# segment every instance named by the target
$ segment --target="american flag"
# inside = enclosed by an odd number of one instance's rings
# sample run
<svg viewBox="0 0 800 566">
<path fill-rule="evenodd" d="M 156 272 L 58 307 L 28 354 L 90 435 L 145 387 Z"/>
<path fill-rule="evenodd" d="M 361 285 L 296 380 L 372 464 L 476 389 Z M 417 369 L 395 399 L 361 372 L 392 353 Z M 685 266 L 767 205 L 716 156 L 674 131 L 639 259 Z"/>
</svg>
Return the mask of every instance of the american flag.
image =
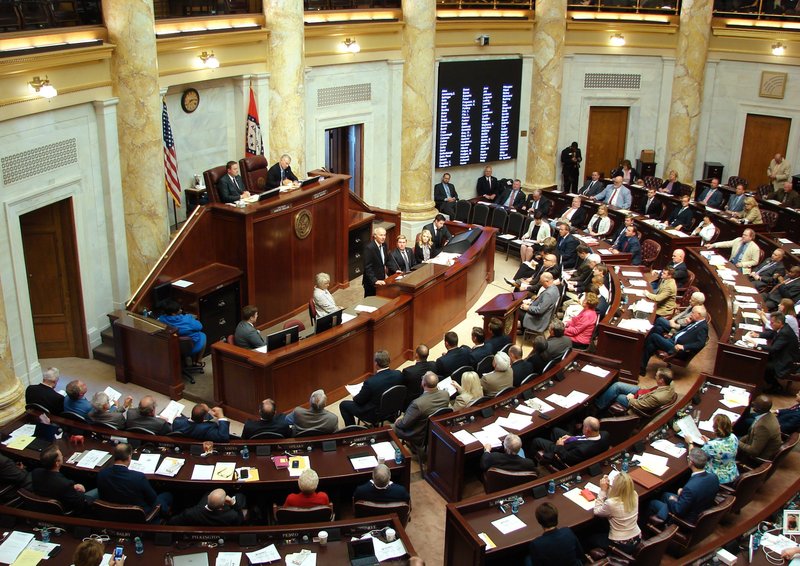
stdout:
<svg viewBox="0 0 800 566">
<path fill-rule="evenodd" d="M 264 151 L 260 125 L 254 92 L 251 86 L 250 91 L 250 97 L 248 113 L 246 124 L 246 144 L 245 151 L 247 156 L 263 155 Z"/>
<path fill-rule="evenodd" d="M 162 121 L 164 152 L 165 180 L 167 191 L 172 197 L 177 206 L 181 206 L 181 190 L 177 167 L 177 160 L 174 141 L 168 115 L 166 101 L 162 99 Z"/>
</svg>

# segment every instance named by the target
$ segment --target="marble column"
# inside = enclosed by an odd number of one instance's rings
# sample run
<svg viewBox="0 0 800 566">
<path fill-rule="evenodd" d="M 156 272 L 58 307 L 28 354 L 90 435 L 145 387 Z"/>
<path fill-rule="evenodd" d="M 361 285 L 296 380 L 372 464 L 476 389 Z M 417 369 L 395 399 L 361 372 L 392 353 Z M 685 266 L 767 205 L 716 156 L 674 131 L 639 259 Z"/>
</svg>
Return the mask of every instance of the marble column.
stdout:
<svg viewBox="0 0 800 566">
<path fill-rule="evenodd" d="M 558 150 L 557 146 L 559 135 L 564 44 L 566 32 L 566 0 L 537 0 L 535 8 L 535 24 L 533 40 L 534 65 L 532 76 L 527 163 L 525 178 L 525 188 L 539 188 L 557 184 L 556 175 L 556 164 L 558 157 Z"/>
<path fill-rule="evenodd" d="M 10 345 L 4 297 L 0 288 L 0 425 L 4 425 L 13 420 L 24 412 L 24 392 L 21 381 L 15 374 Z"/>
<path fill-rule="evenodd" d="M 667 171 L 674 169 L 681 180 L 691 183 L 694 176 L 698 133 L 701 117 L 701 108 L 708 48 L 711 32 L 711 24 L 713 4 L 712 0 L 684 0 L 681 9 L 671 99 L 665 162 Z"/>
<path fill-rule="evenodd" d="M 164 175 L 161 116 L 162 112 L 159 83 L 153 7 L 152 0 L 103 0 L 102 7 L 110 43 L 116 45 L 112 59 L 112 88 L 119 101 L 117 109 L 118 138 L 122 192 L 124 204 L 128 267 L 131 288 L 137 288 L 164 250 L 168 242 L 167 198 Z"/>
<path fill-rule="evenodd" d="M 403 223 L 430 220 L 436 213 L 432 197 L 432 175 L 435 95 L 434 91 L 435 59 L 436 5 L 433 1 L 403 0 L 402 5 L 404 23 L 402 45 L 404 64 L 403 72 L 400 198 L 397 208 L 402 214 Z"/>
<path fill-rule="evenodd" d="M 264 7 L 266 26 L 269 32 L 270 99 L 269 104 L 269 122 L 263 126 L 269 133 L 269 155 L 268 160 L 271 164 L 277 162 L 282 154 L 289 154 L 292 158 L 292 168 L 299 176 L 304 177 L 307 167 L 305 156 L 305 71 L 303 1 L 295 0 L 264 0 Z"/>
</svg>

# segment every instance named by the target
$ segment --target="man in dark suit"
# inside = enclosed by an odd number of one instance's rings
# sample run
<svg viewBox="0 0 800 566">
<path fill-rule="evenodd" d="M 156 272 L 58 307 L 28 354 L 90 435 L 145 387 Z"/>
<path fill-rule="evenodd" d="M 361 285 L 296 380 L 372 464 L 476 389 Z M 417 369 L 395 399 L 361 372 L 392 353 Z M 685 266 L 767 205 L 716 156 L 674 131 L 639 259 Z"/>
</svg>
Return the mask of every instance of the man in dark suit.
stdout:
<svg viewBox="0 0 800 566">
<path fill-rule="evenodd" d="M 782 276 L 786 273 L 783 261 L 785 252 L 782 248 L 776 248 L 768 259 L 752 269 L 749 276 L 753 281 L 753 285 L 757 290 L 761 291 L 776 284 L 778 275 Z"/>
<path fill-rule="evenodd" d="M 719 180 L 715 178 L 711 180 L 710 185 L 701 193 L 697 199 L 698 202 L 710 207 L 718 209 L 722 207 L 724 197 L 724 193 L 719 187 Z"/>
<path fill-rule="evenodd" d="M 591 178 L 583 185 L 579 191 L 579 194 L 588 197 L 593 197 L 605 190 L 605 185 L 601 179 L 599 172 L 595 171 L 591 173 Z"/>
<path fill-rule="evenodd" d="M 519 179 L 515 179 L 511 187 L 504 190 L 497 202 L 502 206 L 509 207 L 507 208 L 521 209 L 525 206 L 526 196 L 521 188 L 521 182 Z"/>
<path fill-rule="evenodd" d="M 688 269 L 685 262 L 685 251 L 682 249 L 675 249 L 673 252 L 671 257 L 672 261 L 668 266 L 673 268 L 674 272 L 673 278 L 675 279 L 677 288 L 685 288 L 688 280 Z M 657 282 L 655 288 L 657 287 Z"/>
<path fill-rule="evenodd" d="M 690 200 L 689 196 L 685 195 L 681 197 L 681 204 L 673 210 L 668 219 L 668 223 L 671 228 L 687 232 L 691 229 L 693 221 L 693 213 L 690 207 Z"/>
<path fill-rule="evenodd" d="M 428 429 L 428 419 L 436 410 L 449 407 L 449 396 L 446 390 L 438 389 L 439 378 L 433 371 L 429 371 L 423 377 L 421 381 L 423 392 L 420 396 L 413 400 L 402 415 L 395 420 L 392 427 L 399 438 L 410 442 L 414 447 L 423 447 Z"/>
<path fill-rule="evenodd" d="M 428 230 L 432 237 L 431 245 L 433 249 L 437 254 L 445 246 L 452 236 L 445 224 L 446 218 L 441 214 L 437 214 L 435 217 L 433 222 L 424 226 L 422 230 Z"/>
<path fill-rule="evenodd" d="M 173 499 L 171 494 L 167 492 L 157 494 L 143 473 L 128 469 L 131 462 L 132 449 L 129 443 L 119 443 L 114 449 L 113 457 L 114 465 L 106 468 L 99 472 L 97 479 L 98 492 L 102 500 L 118 504 L 135 505 L 143 508 L 147 515 L 157 505 L 161 506 L 160 514 L 168 517 Z"/>
<path fill-rule="evenodd" d="M 708 325 L 706 321 L 707 312 L 703 305 L 698 305 L 693 308 L 690 322 L 681 330 L 671 337 L 667 337 L 654 331 L 649 332 L 645 341 L 644 353 L 641 364 L 640 375 L 644 376 L 649 360 L 656 351 L 662 350 L 667 352 L 671 355 L 678 353 L 684 359 L 692 356 L 704 348 L 708 337 Z"/>
<path fill-rule="evenodd" d="M 226 174 L 221 177 L 217 182 L 217 192 L 222 203 L 233 203 L 241 199 L 249 197 L 250 193 L 244 189 L 244 185 L 241 177 L 239 173 L 239 164 L 235 161 L 229 161 L 226 165 Z"/>
<path fill-rule="evenodd" d="M 492 167 L 486 165 L 483 176 L 478 178 L 476 185 L 476 193 L 479 198 L 484 201 L 495 202 L 497 195 L 499 194 L 500 188 L 497 178 L 492 175 Z"/>
<path fill-rule="evenodd" d="M 400 371 L 389 369 L 390 359 L 389 353 L 384 350 L 379 350 L 374 355 L 374 363 L 375 373 L 364 381 L 360 391 L 351 400 L 341 401 L 340 406 L 340 413 L 346 426 L 354 425 L 356 417 L 370 422 L 375 420 L 377 411 L 379 407 L 382 394 L 391 387 L 397 385 L 402 385 L 402 375 Z"/>
<path fill-rule="evenodd" d="M 194 406 L 191 415 L 191 419 L 181 415 L 175 418 L 173 422 L 173 431 L 198 440 L 206 440 L 216 442 L 228 442 L 230 438 L 229 429 L 230 424 L 228 420 L 224 415 L 221 407 L 216 407 L 209 409 L 208 405 L 202 403 Z"/>
<path fill-rule="evenodd" d="M 410 502 L 410 496 L 405 487 L 400 484 L 393 483 L 391 480 L 391 470 L 384 464 L 380 464 L 373 469 L 372 476 L 372 480 L 358 486 L 355 490 L 353 496 L 353 501 L 367 501 L 379 503 L 398 502 Z"/>
<path fill-rule="evenodd" d="M 603 452 L 609 448 L 609 442 L 608 433 L 604 431 L 601 433 L 599 420 L 594 417 L 586 417 L 583 422 L 581 435 L 574 436 L 559 427 L 553 427 L 551 434 L 551 439 L 539 438 L 534 438 L 531 444 L 530 453 L 535 454 L 542 450 L 544 463 L 559 460 L 569 467 L 580 463 Z"/>
<path fill-rule="evenodd" d="M 365 297 L 376 296 L 376 287 L 385 285 L 385 279 L 387 275 L 387 271 L 397 271 L 389 267 L 394 265 L 385 242 L 386 236 L 386 232 L 384 228 L 380 227 L 376 227 L 373 232 L 373 239 L 365 246 L 364 253 L 364 270 L 362 281 Z"/>
<path fill-rule="evenodd" d="M 434 201 L 436 209 L 442 213 L 448 215 L 452 220 L 456 212 L 456 203 L 459 197 L 454 186 L 450 181 L 451 177 L 449 173 L 444 173 L 442 177 L 442 181 L 434 186 Z"/>
<path fill-rule="evenodd" d="M 246 503 L 244 494 L 239 492 L 233 497 L 229 497 L 223 488 L 218 488 L 203 497 L 198 504 L 185 510 L 181 513 L 172 517 L 168 522 L 169 525 L 207 526 L 237 526 L 245 523 Z"/>
<path fill-rule="evenodd" d="M 552 201 L 543 196 L 541 189 L 535 189 L 527 198 L 524 208 L 528 211 L 529 215 L 532 215 L 536 212 L 541 212 L 543 217 L 546 218 L 550 215 L 552 207 Z"/>
<path fill-rule="evenodd" d="M 525 359 L 522 359 L 522 350 L 520 346 L 514 345 L 509 348 L 508 353 L 513 375 L 513 387 L 519 387 L 524 379 L 533 372 L 533 368 L 529 360 Z"/>
<path fill-rule="evenodd" d="M 697 519 L 699 514 L 713 506 L 719 487 L 717 475 L 704 471 L 709 457 L 699 448 L 693 448 L 689 451 L 688 458 L 689 466 L 692 473 L 688 481 L 680 491 L 679 495 L 671 493 L 664 493 L 660 499 L 655 499 L 650 502 L 648 516 L 656 515 L 661 520 L 666 521 L 670 512 L 690 523 L 694 523 Z"/>
<path fill-rule="evenodd" d="M 570 226 L 565 223 L 558 223 L 557 249 L 562 259 L 561 265 L 563 269 L 571 269 L 575 267 L 577 263 L 577 248 L 581 242 L 571 234 Z"/>
<path fill-rule="evenodd" d="M 447 351 L 436 361 L 435 370 L 438 376 L 445 377 L 450 376 L 457 369 L 464 366 L 471 366 L 471 361 L 468 348 L 464 346 L 459 347 L 458 342 L 458 336 L 455 332 L 449 331 L 444 336 L 444 344 Z"/>
<path fill-rule="evenodd" d="M 800 266 L 794 265 L 784 277 L 776 276 L 778 282 L 769 293 L 762 292 L 761 295 L 765 302 L 765 306 L 770 310 L 776 310 L 781 299 L 786 298 L 791 299 L 795 304 L 800 298 Z"/>
<path fill-rule="evenodd" d="M 783 391 L 778 381 L 793 372 L 794 362 L 800 361 L 800 347 L 797 336 L 791 328 L 785 324 L 785 314 L 777 311 L 770 314 L 770 324 L 771 328 L 759 333 L 749 333 L 758 337 L 767 339 L 768 343 L 760 348 L 768 353 L 767 366 L 765 372 L 765 380 L 769 385 L 768 392 L 778 392 Z"/>
<path fill-rule="evenodd" d="M 84 513 L 97 496 L 97 491 L 93 490 L 87 493 L 83 485 L 66 478 L 60 471 L 63 464 L 63 455 L 54 443 L 43 450 L 40 457 L 40 468 L 33 469 L 32 476 L 32 489 L 34 493 L 41 496 L 58 500 L 67 511 L 73 511 L 78 514 Z"/>
<path fill-rule="evenodd" d="M 747 433 L 739 438 L 738 453 L 753 460 L 762 459 L 770 460 L 774 458 L 782 443 L 780 426 L 776 414 L 771 412 L 772 402 L 770 398 L 763 394 L 756 397 L 752 402 L 750 408 L 752 423 Z"/>
<path fill-rule="evenodd" d="M 545 273 L 550 273 L 554 279 L 560 279 L 562 271 L 561 267 L 558 263 L 558 257 L 554 254 L 550 253 L 544 255 L 541 262 L 530 278 L 518 280 L 513 282 L 520 290 L 529 292 L 531 295 L 536 296 L 541 288 L 541 276 Z"/>
<path fill-rule="evenodd" d="M 409 405 L 413 399 L 417 398 L 422 392 L 421 381 L 423 376 L 429 371 L 435 371 L 436 366 L 436 362 L 428 361 L 429 349 L 425 344 L 420 344 L 415 351 L 415 364 L 407 367 L 402 370 L 403 383 L 407 389 L 407 393 L 405 407 Z"/>
<path fill-rule="evenodd" d="M 240 347 L 253 349 L 265 346 L 266 342 L 261 334 L 255 326 L 258 316 L 258 307 L 254 305 L 247 305 L 242 310 L 241 319 L 235 330 L 234 337 L 234 344 Z"/>
<path fill-rule="evenodd" d="M 15 462 L 4 455 L 0 453 L 0 484 L 12 486 L 17 489 L 21 488 L 31 490 L 32 488 L 32 475 L 27 471 L 22 463 Z"/>
<path fill-rule="evenodd" d="M 800 430 L 800 391 L 797 392 L 795 398 L 795 404 L 792 406 L 784 409 L 776 410 L 771 410 L 777 417 L 779 424 L 782 433 L 788 435 Z"/>
<path fill-rule="evenodd" d="M 520 437 L 510 432 L 503 440 L 503 451 L 493 451 L 490 445 L 484 444 L 484 452 L 481 457 L 479 464 L 481 472 L 485 473 L 488 469 L 492 467 L 507 471 L 536 471 L 537 467 L 535 463 L 529 458 L 521 456 L 520 452 L 522 445 Z"/>
<path fill-rule="evenodd" d="M 473 346 L 470 351 L 470 355 L 471 365 L 476 369 L 478 365 L 485 357 L 495 354 L 485 342 L 485 334 L 483 328 L 477 326 L 472 328 L 471 335 Z"/>
<path fill-rule="evenodd" d="M 636 231 L 634 226 L 628 226 L 622 234 L 617 238 L 612 247 L 612 253 L 632 253 L 631 265 L 641 265 L 641 245 L 637 236 Z"/>
<path fill-rule="evenodd" d="M 780 201 L 785 206 L 793 208 L 800 208 L 800 195 L 793 188 L 792 180 L 791 179 L 784 182 L 783 187 L 776 190 L 769 195 L 768 199 Z"/>
<path fill-rule="evenodd" d="M 614 228 L 615 231 L 613 235 L 608 238 L 607 237 L 607 241 L 612 244 L 618 240 L 619 238 L 625 231 L 628 226 L 633 226 L 635 230 L 635 218 L 631 215 L 626 215 L 623 220 L 622 225 Z"/>
<path fill-rule="evenodd" d="M 298 182 L 298 179 L 292 171 L 290 166 L 291 162 L 291 157 L 287 154 L 283 154 L 280 158 L 280 160 L 269 169 L 267 175 L 267 187 L 271 189 Z"/>
<path fill-rule="evenodd" d="M 746 197 L 745 193 L 745 189 L 744 185 L 740 183 L 736 185 L 735 190 L 735 194 L 730 197 L 725 207 L 725 210 L 731 212 L 742 212 L 744 208 L 744 202 Z"/>
<path fill-rule="evenodd" d="M 558 219 L 550 222 L 551 226 L 555 227 L 558 222 L 567 222 L 570 226 L 578 228 L 583 227 L 586 221 L 586 212 L 582 205 L 583 200 L 579 197 L 573 197 L 571 206 L 561 213 Z"/>
<path fill-rule="evenodd" d="M 285 438 L 291 437 L 291 431 L 285 415 L 277 411 L 275 402 L 271 399 L 265 399 L 260 403 L 259 410 L 260 419 L 256 420 L 250 419 L 245 422 L 243 427 L 242 438 L 247 439 L 264 432 L 276 433 Z"/>
<path fill-rule="evenodd" d="M 663 204 L 656 198 L 657 190 L 654 188 L 647 188 L 647 195 L 646 199 L 642 201 L 639 207 L 639 212 L 651 218 L 660 219 L 663 211 Z"/>
<path fill-rule="evenodd" d="M 59 377 L 59 370 L 54 367 L 49 367 L 43 374 L 42 383 L 38 384 L 30 385 L 26 388 L 25 397 L 26 404 L 30 404 L 35 403 L 47 409 L 50 413 L 58 415 L 64 411 L 64 397 L 55 390 Z"/>
<path fill-rule="evenodd" d="M 491 348 L 492 354 L 499 352 L 504 347 L 512 342 L 511 337 L 505 334 L 504 333 L 503 320 L 497 317 L 491 317 L 487 326 L 490 335 L 486 341 L 486 344 Z"/>
<path fill-rule="evenodd" d="M 407 247 L 407 240 L 406 236 L 401 234 L 396 238 L 396 248 L 392 251 L 390 256 L 393 263 L 396 268 L 396 271 L 405 273 L 410 272 L 412 268 L 416 265 L 416 259 L 413 251 Z"/>
<path fill-rule="evenodd" d="M 561 158 L 563 182 L 563 190 L 567 193 L 571 193 L 577 190 L 579 175 L 580 164 L 582 160 L 582 155 L 577 142 L 572 142 L 572 144 L 561 152 Z"/>
<path fill-rule="evenodd" d="M 146 429 L 157 435 L 165 435 L 171 432 L 172 428 L 169 422 L 162 418 L 156 416 L 156 400 L 151 396 L 148 395 L 141 398 L 138 407 L 129 409 L 126 413 L 126 421 L 125 428 L 137 427 Z"/>
</svg>

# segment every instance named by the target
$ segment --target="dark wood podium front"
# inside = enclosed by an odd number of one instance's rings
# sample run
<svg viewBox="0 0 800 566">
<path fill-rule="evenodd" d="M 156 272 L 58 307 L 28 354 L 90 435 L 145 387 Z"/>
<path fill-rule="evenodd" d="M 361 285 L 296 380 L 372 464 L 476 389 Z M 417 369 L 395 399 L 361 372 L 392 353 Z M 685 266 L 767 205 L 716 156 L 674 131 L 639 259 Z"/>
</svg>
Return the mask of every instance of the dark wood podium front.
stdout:
<svg viewBox="0 0 800 566">
<path fill-rule="evenodd" d="M 518 292 L 504 293 L 496 296 L 477 310 L 476 313 L 483 317 L 484 323 L 484 333 L 488 337 L 490 333 L 488 327 L 490 320 L 495 317 L 503 321 L 503 333 L 512 337 L 512 344 L 515 339 L 517 328 L 517 310 L 525 297 L 527 296 L 527 292 L 523 291 Z"/>
</svg>

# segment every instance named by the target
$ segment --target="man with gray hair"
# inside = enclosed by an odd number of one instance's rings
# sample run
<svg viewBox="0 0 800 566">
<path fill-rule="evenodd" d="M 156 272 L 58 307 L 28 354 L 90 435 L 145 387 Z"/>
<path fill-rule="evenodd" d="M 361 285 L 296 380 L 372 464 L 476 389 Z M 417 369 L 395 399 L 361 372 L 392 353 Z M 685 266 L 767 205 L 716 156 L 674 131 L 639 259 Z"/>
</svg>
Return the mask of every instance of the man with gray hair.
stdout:
<svg viewBox="0 0 800 566">
<path fill-rule="evenodd" d="M 171 432 L 172 428 L 169 422 L 160 417 L 156 416 L 157 406 L 156 400 L 151 395 L 146 395 L 140 399 L 138 407 L 129 409 L 126 413 L 126 429 L 137 427 L 147 430 L 157 435 L 165 435 Z"/>
<path fill-rule="evenodd" d="M 318 389 L 313 392 L 309 399 L 309 409 L 301 406 L 296 407 L 291 414 L 287 416 L 287 421 L 294 426 L 294 434 L 313 429 L 318 430 L 320 434 L 332 434 L 338 429 L 338 417 L 331 412 L 325 409 L 327 402 L 327 397 L 323 389 Z"/>
<path fill-rule="evenodd" d="M 380 503 L 395 502 L 410 502 L 410 495 L 404 486 L 392 482 L 390 469 L 384 464 L 379 464 L 373 470 L 371 480 L 357 487 L 354 492 L 353 501 L 367 501 Z"/>
<path fill-rule="evenodd" d="M 692 293 L 690 300 L 690 304 L 682 311 L 670 319 L 662 317 L 657 317 L 653 326 L 653 332 L 657 332 L 663 335 L 673 335 L 678 331 L 691 323 L 691 314 L 694 307 L 704 305 L 705 299 L 705 295 L 701 292 L 697 291 Z"/>
<path fill-rule="evenodd" d="M 525 313 L 522 320 L 522 325 L 525 330 L 529 330 L 535 334 L 542 334 L 547 331 L 551 319 L 559 302 L 559 293 L 558 288 L 554 283 L 554 279 L 552 273 L 544 272 L 539 279 L 542 289 L 536 299 L 529 303 L 524 302 L 520 308 Z"/>
<path fill-rule="evenodd" d="M 689 467 L 692 473 L 688 481 L 677 493 L 663 493 L 660 499 L 655 499 L 650 502 L 648 517 L 653 515 L 666 522 L 670 513 L 690 523 L 695 523 L 699 514 L 714 505 L 716 496 L 719 489 L 719 482 L 716 475 L 705 471 L 705 467 L 708 460 L 707 454 L 701 448 L 693 448 L 689 451 L 688 458 Z"/>
<path fill-rule="evenodd" d="M 524 452 L 520 454 L 522 447 L 522 443 L 520 438 L 517 434 L 510 433 L 503 439 L 503 451 L 492 451 L 491 446 L 484 443 L 484 452 L 481 457 L 480 462 L 480 470 L 485 473 L 490 468 L 497 468 L 508 471 L 536 471 L 537 467 L 535 463 L 530 459 L 524 456 Z"/>
<path fill-rule="evenodd" d="M 640 369 L 640 375 L 645 375 L 650 358 L 659 350 L 665 351 L 671 355 L 677 354 L 681 359 L 688 359 L 704 348 L 708 337 L 708 324 L 706 320 L 707 312 L 703 305 L 699 305 L 692 308 L 691 320 L 685 326 L 672 337 L 666 337 L 652 328 L 646 338 L 644 351 Z"/>
<path fill-rule="evenodd" d="M 508 354 L 499 351 L 493 358 L 493 371 L 482 376 L 480 380 L 485 396 L 493 396 L 505 388 L 513 386 L 513 372 Z"/>
<path fill-rule="evenodd" d="M 566 466 L 576 465 L 603 452 L 609 448 L 609 437 L 607 432 L 600 430 L 600 421 L 594 417 L 586 417 L 583 422 L 582 435 L 571 435 L 565 430 L 555 426 L 551 432 L 551 439 L 541 438 L 534 438 L 531 443 L 530 450 L 533 455 L 542 451 L 542 462 L 548 462 L 557 461 Z"/>
<path fill-rule="evenodd" d="M 112 406 L 109 396 L 104 392 L 96 392 L 91 400 L 92 408 L 88 415 L 89 420 L 95 423 L 109 424 L 118 429 L 124 428 L 125 424 L 125 412 L 131 405 L 133 400 L 132 396 L 127 396 L 122 404 Z"/>
<path fill-rule="evenodd" d="M 428 371 L 422 378 L 422 384 L 423 394 L 413 400 L 407 408 L 403 416 L 397 418 L 393 425 L 393 429 L 399 438 L 410 441 L 414 447 L 424 446 L 429 416 L 437 410 L 449 406 L 449 396 L 447 391 L 438 389 L 439 378 L 434 371 Z"/>
<path fill-rule="evenodd" d="M 26 404 L 37 404 L 51 413 L 56 414 L 62 413 L 64 409 L 64 397 L 58 393 L 55 389 L 59 379 L 59 370 L 54 367 L 49 367 L 43 374 L 42 383 L 29 385 L 26 389 L 25 396 L 25 400 Z"/>
<path fill-rule="evenodd" d="M 351 400 L 342 401 L 339 407 L 342 418 L 346 426 L 355 425 L 355 417 L 373 423 L 376 419 L 381 397 L 386 390 L 396 385 L 401 385 L 403 381 L 401 371 L 389 369 L 390 361 L 389 353 L 385 350 L 379 350 L 374 355 L 374 363 L 375 373 L 364 381 L 360 390 Z"/>
<path fill-rule="evenodd" d="M 292 171 L 290 166 L 291 162 L 291 158 L 288 154 L 284 154 L 280 157 L 279 161 L 269 168 L 267 175 L 267 188 L 271 189 L 290 184 L 299 180 Z"/>
</svg>

